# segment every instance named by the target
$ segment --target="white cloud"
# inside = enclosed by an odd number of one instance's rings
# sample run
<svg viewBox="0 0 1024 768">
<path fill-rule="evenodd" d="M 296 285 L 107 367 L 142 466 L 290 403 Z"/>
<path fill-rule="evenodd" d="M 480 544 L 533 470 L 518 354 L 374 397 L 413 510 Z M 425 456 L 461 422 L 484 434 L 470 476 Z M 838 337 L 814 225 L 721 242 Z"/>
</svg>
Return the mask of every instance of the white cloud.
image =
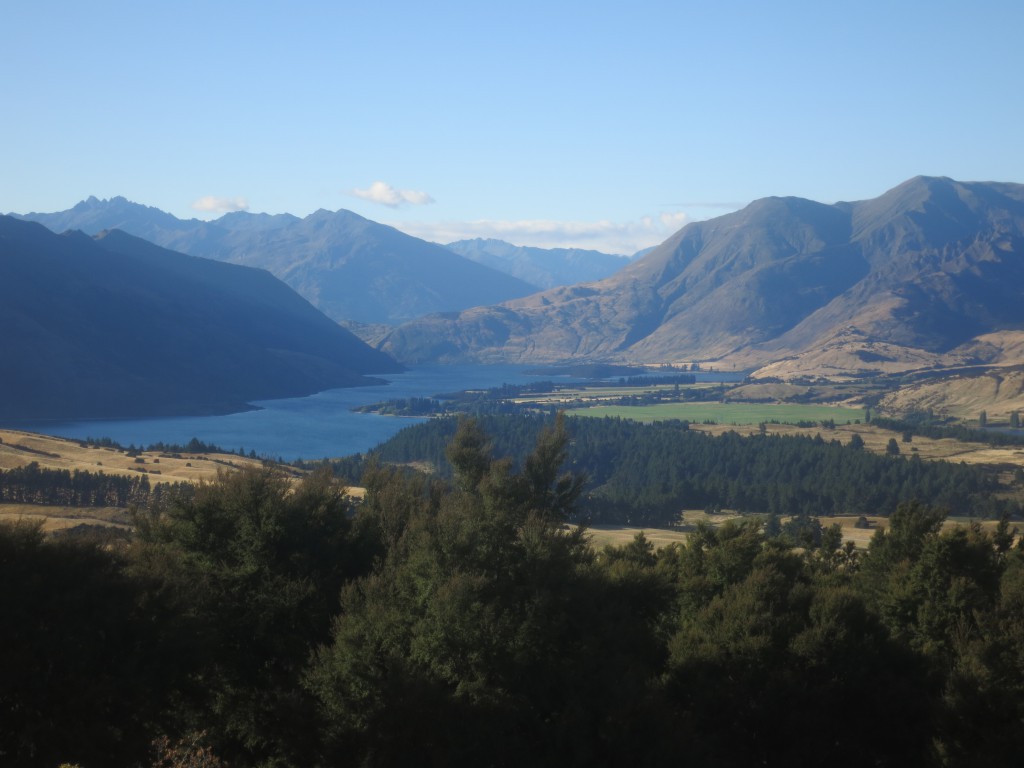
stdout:
<svg viewBox="0 0 1024 768">
<path fill-rule="evenodd" d="M 390 207 L 398 207 L 404 205 L 426 205 L 434 202 L 433 198 L 426 192 L 410 190 L 400 190 L 382 181 L 374 181 L 368 189 L 353 189 L 351 192 L 354 196 Z"/>
<path fill-rule="evenodd" d="M 660 243 L 691 220 L 687 213 L 675 212 L 643 217 L 633 222 L 532 220 L 482 220 L 463 222 L 389 222 L 395 227 L 411 235 L 442 244 L 464 239 L 491 238 L 503 240 L 517 245 L 547 248 L 565 248 L 574 247 L 628 255 Z"/>
<path fill-rule="evenodd" d="M 690 221 L 690 217 L 684 212 L 662 212 L 658 218 L 662 225 L 673 232 L 679 229 Z"/>
<path fill-rule="evenodd" d="M 234 197 L 234 198 L 210 196 L 204 196 L 195 201 L 191 205 L 192 209 L 203 212 L 211 212 L 224 213 L 242 211 L 248 210 L 249 204 L 246 198 L 242 197 Z"/>
</svg>

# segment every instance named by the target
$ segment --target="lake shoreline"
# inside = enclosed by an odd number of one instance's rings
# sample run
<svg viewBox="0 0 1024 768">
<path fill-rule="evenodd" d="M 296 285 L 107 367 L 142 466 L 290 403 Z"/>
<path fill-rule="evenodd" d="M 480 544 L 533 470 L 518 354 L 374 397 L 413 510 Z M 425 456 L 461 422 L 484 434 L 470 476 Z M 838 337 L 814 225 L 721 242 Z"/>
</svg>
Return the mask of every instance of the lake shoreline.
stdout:
<svg viewBox="0 0 1024 768">
<path fill-rule="evenodd" d="M 306 396 L 255 401 L 223 412 L 156 416 L 73 419 L 23 419 L 4 421 L 2 428 L 43 434 L 75 440 L 109 438 L 122 445 L 148 445 L 158 443 L 186 444 L 193 438 L 234 451 L 254 452 L 268 458 L 315 460 L 340 457 L 367 452 L 402 429 L 425 419 L 354 413 L 353 409 L 387 398 L 428 396 L 457 389 L 498 386 L 505 383 L 522 383 L 535 378 L 525 373 L 526 366 L 508 365 L 462 365 L 458 366 L 423 366 L 384 376 L 374 376 L 368 384 L 330 389 Z"/>
</svg>

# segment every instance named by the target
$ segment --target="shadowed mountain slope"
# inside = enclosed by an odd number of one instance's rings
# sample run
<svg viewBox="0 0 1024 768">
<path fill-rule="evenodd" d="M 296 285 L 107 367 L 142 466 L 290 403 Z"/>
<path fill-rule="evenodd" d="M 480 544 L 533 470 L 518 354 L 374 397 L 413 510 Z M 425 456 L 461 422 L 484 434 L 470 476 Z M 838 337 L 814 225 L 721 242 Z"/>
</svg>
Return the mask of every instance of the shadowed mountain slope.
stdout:
<svg viewBox="0 0 1024 768">
<path fill-rule="evenodd" d="M 0 387 L 0 420 L 46 419 L 214 413 L 241 409 L 251 400 L 305 395 L 329 388 L 369 383 L 364 374 L 392 372 L 400 368 L 393 360 L 356 339 L 267 272 L 178 254 L 116 230 L 92 238 L 76 230 L 59 236 L 39 225 L 0 215 L 0 359 L 6 361 Z"/>
<path fill-rule="evenodd" d="M 585 358 L 659 362 L 714 359 L 749 368 L 785 360 L 794 364 L 775 368 L 775 374 L 800 372 L 802 364 L 831 349 L 836 369 L 872 369 L 880 355 L 908 368 L 978 357 L 959 349 L 980 335 L 1024 327 L 1024 185 L 964 182 L 919 176 L 873 200 L 827 205 L 797 198 L 765 198 L 726 216 L 688 225 L 644 257 L 605 280 L 551 290 L 498 306 L 430 317 L 403 326 L 390 335 L 382 347 L 402 360 L 502 360 L 535 362 Z M 819 359 L 811 367 L 829 366 L 828 360 Z M 884 353 L 872 349 L 886 344 Z"/>
<path fill-rule="evenodd" d="M 280 278 L 332 319 L 362 323 L 395 325 L 433 312 L 454 311 L 528 295 L 538 288 L 513 276 L 467 259 L 441 246 L 408 235 L 345 210 L 334 212 L 320 210 L 302 219 L 287 214 L 273 215 L 232 212 L 214 221 L 180 220 L 169 214 L 116 197 L 110 200 L 87 199 L 66 212 L 48 214 L 32 213 L 18 217 L 39 222 L 57 232 L 78 228 L 91 235 L 113 227 L 182 253 L 265 269 Z"/>
</svg>

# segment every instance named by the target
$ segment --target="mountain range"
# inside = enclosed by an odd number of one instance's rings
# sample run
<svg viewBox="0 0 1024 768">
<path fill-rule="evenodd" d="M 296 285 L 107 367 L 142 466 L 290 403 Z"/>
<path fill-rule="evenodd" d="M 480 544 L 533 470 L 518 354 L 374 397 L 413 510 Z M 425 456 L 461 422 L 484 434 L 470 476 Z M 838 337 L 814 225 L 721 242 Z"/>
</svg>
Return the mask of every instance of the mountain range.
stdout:
<svg viewBox="0 0 1024 768">
<path fill-rule="evenodd" d="M 365 375 L 402 370 L 392 359 L 355 338 L 266 271 L 183 255 L 116 230 L 90 237 L 77 230 L 58 235 L 36 223 L 0 215 L 0 359 L 5 360 L 0 386 L 0 417 L 3 421 L 201 414 L 243 410 L 253 400 L 300 396 L 330 388 L 371 383 Z"/>
<path fill-rule="evenodd" d="M 447 248 L 422 241 L 345 211 L 319 211 L 309 216 L 232 213 L 212 222 L 187 220 L 119 198 L 103 201 L 91 198 L 62 213 L 25 215 L 54 229 L 120 227 L 170 247 L 231 262 L 258 263 L 284 279 L 338 321 L 348 324 L 408 322 L 397 328 L 360 326 L 360 334 L 402 362 L 516 362 L 609 361 L 639 363 L 702 363 L 753 371 L 760 377 L 840 376 L 1024 362 L 1024 202 L 1024 185 L 917 176 L 872 200 L 826 204 L 793 197 L 765 197 L 734 213 L 688 225 L 654 249 L 633 261 L 594 252 L 521 248 L 497 241 L 460 241 Z M 578 270 L 621 268 L 601 278 L 536 292 L 526 281 L 557 282 L 558 263 Z M 452 252 L 521 272 L 521 281 Z"/>
<path fill-rule="evenodd" d="M 28 213 L 17 217 L 43 224 L 55 232 L 79 229 L 90 235 L 115 228 L 178 252 L 269 270 L 332 319 L 357 323 L 394 325 L 434 312 L 455 311 L 478 305 L 493 304 L 534 293 L 537 286 L 464 257 L 444 247 L 408 235 L 345 210 L 333 211 L 320 210 L 303 218 L 287 214 L 269 215 L 235 211 L 213 221 L 183 220 L 162 211 L 117 197 L 105 201 L 92 197 L 65 211 L 54 213 Z"/>
<path fill-rule="evenodd" d="M 569 360 L 605 360 L 652 363 L 699 361 L 758 371 L 763 376 L 841 375 L 985 363 L 1019 362 L 1024 329 L 1024 185 L 916 177 L 872 200 L 826 204 L 790 197 L 765 197 L 734 213 L 688 225 L 651 252 L 605 279 L 551 290 L 492 306 L 434 315 L 401 326 L 385 339 L 381 347 L 402 361 L 551 362 Z"/>
</svg>

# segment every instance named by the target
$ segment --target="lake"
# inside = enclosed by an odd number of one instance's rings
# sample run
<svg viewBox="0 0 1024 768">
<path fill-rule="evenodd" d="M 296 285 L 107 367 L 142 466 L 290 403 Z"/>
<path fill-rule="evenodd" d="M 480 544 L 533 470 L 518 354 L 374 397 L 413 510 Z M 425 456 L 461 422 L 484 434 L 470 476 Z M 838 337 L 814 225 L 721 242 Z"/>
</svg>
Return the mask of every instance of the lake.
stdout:
<svg viewBox="0 0 1024 768">
<path fill-rule="evenodd" d="M 461 365 L 457 366 L 421 366 L 403 373 L 380 376 L 390 382 L 385 385 L 328 390 L 308 397 L 254 402 L 258 410 L 220 416 L 17 423 L 12 428 L 45 434 L 79 439 L 108 437 L 123 445 L 146 446 L 157 442 L 185 444 L 193 438 L 231 450 L 254 450 L 258 455 L 289 460 L 345 456 L 365 452 L 391 437 L 401 429 L 425 419 L 354 413 L 352 408 L 389 399 L 423 397 L 466 389 L 495 387 L 504 383 L 518 384 L 550 378 L 526 374 L 527 366 L 501 365 Z"/>
<path fill-rule="evenodd" d="M 390 382 L 384 385 L 330 390 L 306 397 L 255 402 L 256 410 L 221 416 L 214 416 L 56 422 L 26 422 L 8 425 L 15 429 L 77 439 L 108 437 L 122 445 L 145 446 L 159 442 L 185 445 L 193 438 L 231 450 L 255 451 L 257 455 L 288 460 L 347 456 L 368 451 L 391 437 L 404 427 L 425 421 L 421 418 L 387 416 L 352 412 L 353 408 L 390 399 L 424 397 L 468 389 L 477 389 L 563 378 L 549 375 L 527 374 L 531 366 L 503 365 L 436 365 L 416 367 L 404 373 L 381 376 Z M 698 380 L 735 381 L 742 378 L 742 373 L 697 373 Z"/>
</svg>

